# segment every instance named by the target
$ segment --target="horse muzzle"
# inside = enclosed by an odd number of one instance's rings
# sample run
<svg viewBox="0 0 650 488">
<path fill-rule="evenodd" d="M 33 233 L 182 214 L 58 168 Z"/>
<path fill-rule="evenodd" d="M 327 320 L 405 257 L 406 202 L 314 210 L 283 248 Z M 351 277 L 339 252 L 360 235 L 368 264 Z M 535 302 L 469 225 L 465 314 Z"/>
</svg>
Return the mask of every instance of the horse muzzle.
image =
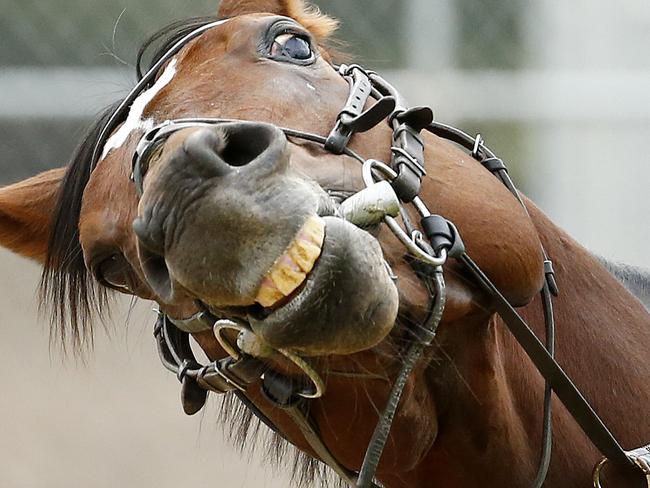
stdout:
<svg viewBox="0 0 650 488">
<path fill-rule="evenodd" d="M 282 131 L 268 124 L 239 122 L 211 128 L 187 129 L 170 138 L 147 172 L 137 218 L 133 224 L 138 240 L 140 263 L 147 282 L 164 303 L 173 303 L 188 299 L 199 300 L 217 315 L 227 316 L 231 311 L 246 318 L 257 335 L 275 348 L 290 349 L 306 355 L 347 354 L 370 348 L 383 340 L 393 327 L 398 309 L 398 293 L 385 264 L 379 243 L 369 233 L 335 216 L 331 199 L 316 183 L 291 170 L 288 144 Z"/>
</svg>

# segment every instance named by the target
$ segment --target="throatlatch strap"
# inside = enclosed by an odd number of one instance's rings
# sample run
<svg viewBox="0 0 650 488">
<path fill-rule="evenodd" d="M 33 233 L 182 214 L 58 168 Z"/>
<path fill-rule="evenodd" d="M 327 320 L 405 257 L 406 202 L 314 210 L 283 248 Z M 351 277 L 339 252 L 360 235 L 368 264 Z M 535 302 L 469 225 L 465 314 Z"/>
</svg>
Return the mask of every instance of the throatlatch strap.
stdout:
<svg viewBox="0 0 650 488">
<path fill-rule="evenodd" d="M 356 474 L 341 465 L 335 457 L 323 442 L 318 432 L 309 415 L 305 414 L 299 405 L 295 405 L 284 409 L 298 427 L 303 435 L 303 436 L 320 460 L 326 464 L 333 470 L 352 487 L 356 486 Z M 379 488 L 376 484 L 372 483 L 372 488 Z"/>
</svg>

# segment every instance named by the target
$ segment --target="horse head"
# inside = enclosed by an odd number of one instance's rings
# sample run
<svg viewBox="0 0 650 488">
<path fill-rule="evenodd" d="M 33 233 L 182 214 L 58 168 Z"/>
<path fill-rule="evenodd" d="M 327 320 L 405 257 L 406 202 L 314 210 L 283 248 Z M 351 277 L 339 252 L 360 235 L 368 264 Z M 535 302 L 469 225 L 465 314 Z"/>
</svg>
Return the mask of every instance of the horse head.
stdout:
<svg viewBox="0 0 650 488">
<path fill-rule="evenodd" d="M 91 129 L 68 169 L 54 170 L 0 191 L 0 244 L 44 264 L 44 293 L 58 308 L 57 317 L 71 322 L 60 330 L 79 344 L 107 290 L 156 301 L 162 313 L 175 323 L 203 313 L 248 323 L 258 347 L 313 360 L 315 369 L 326 378 L 327 393 L 310 408 L 323 440 L 338 461 L 352 470 L 358 469 L 378 415 L 374 406 L 384 404 L 403 359 L 401 351 L 414 340 L 429 311 L 430 291 L 426 285 L 427 266 L 415 266 L 411 255 L 387 227 L 375 221 L 363 226 L 344 218 L 343 202 L 366 187 L 361 163 L 351 155 L 362 155 L 363 160 L 391 161 L 396 133 L 388 123 L 369 123 L 350 138 L 348 151 L 330 151 L 315 141 L 328 138 L 350 98 L 351 83 L 335 64 L 328 42 L 337 22 L 298 0 L 222 0 L 217 17 L 177 24 L 159 36 L 165 47 L 153 57 L 151 77 L 134 95 L 117 121 L 114 106 Z M 387 486 L 425 486 L 423 461 L 434 455 L 441 466 L 449 462 L 445 446 L 438 451 L 440 416 L 457 417 L 462 410 L 451 410 L 450 400 L 461 386 L 451 369 L 458 368 L 469 378 L 472 396 L 503 381 L 485 349 L 499 343 L 493 330 L 495 306 L 491 296 L 467 275 L 459 263 L 450 261 L 444 268 L 447 302 L 437 338 L 458 361 L 446 361 L 437 348 L 428 348 L 408 379 L 379 473 Z M 544 286 L 544 257 L 539 234 L 529 215 L 507 188 L 468 153 L 433 134 L 423 133 L 425 170 L 419 195 L 432 211 L 453 222 L 474 260 L 512 305 L 526 306 Z M 315 457 L 320 456 L 286 415 L 256 390 L 249 397 L 292 443 Z M 210 327 L 192 333 L 212 361 L 226 355 Z M 270 355 L 262 358 L 267 366 L 288 375 L 300 376 L 302 371 Z M 446 430 L 444 442 L 488 446 L 488 438 L 450 440 Z M 146 162 L 139 147 L 144 136 L 160 143 L 145 146 Z M 190 119 L 195 123 L 173 126 L 165 122 Z M 371 98 L 361 108 L 370 112 L 377 103 Z M 532 467 L 526 464 L 520 477 L 529 476 Z M 173 56 L 163 57 L 183 38 Z M 410 220 L 415 213 L 403 212 L 402 220 Z M 356 429 L 340 428 L 355 421 Z"/>
</svg>

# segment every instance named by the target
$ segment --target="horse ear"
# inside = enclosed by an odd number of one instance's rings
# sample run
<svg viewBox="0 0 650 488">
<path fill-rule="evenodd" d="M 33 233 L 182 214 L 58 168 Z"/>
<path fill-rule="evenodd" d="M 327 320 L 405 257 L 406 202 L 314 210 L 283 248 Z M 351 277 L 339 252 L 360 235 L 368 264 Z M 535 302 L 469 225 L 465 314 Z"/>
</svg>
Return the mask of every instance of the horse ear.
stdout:
<svg viewBox="0 0 650 488">
<path fill-rule="evenodd" d="M 45 258 L 49 236 L 49 226 L 52 214 L 55 208 L 60 184 L 65 173 L 65 168 L 60 168 L 42 173 L 36 176 L 15 184 L 0 189 L 0 245 L 24 256 L 43 263 Z"/>
<path fill-rule="evenodd" d="M 317 39 L 320 42 L 326 41 L 334 32 L 338 26 L 338 21 L 320 12 L 318 8 L 308 4 L 303 0 L 222 0 L 219 7 L 218 16 L 223 18 L 236 16 L 253 13 L 269 13 L 286 16 L 292 18 L 310 31 Z"/>
</svg>

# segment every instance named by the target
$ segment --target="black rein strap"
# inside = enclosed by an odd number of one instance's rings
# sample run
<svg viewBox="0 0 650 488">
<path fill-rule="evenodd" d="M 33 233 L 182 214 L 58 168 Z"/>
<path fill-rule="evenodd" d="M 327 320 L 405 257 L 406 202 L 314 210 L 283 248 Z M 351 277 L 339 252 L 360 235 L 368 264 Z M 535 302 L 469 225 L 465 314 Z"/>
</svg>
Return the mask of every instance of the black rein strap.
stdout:
<svg viewBox="0 0 650 488">
<path fill-rule="evenodd" d="M 585 433 L 599 450 L 611 461 L 624 465 L 629 465 L 633 464 L 626 453 L 561 367 L 514 308 L 487 277 L 471 258 L 465 252 L 460 259 L 484 290 L 490 294 L 495 301 L 497 311 L 508 328 L 542 375 Z"/>
<path fill-rule="evenodd" d="M 463 252 L 459 259 L 485 291 L 494 299 L 497 311 L 508 328 L 549 385 L 596 447 L 610 460 L 620 465 L 635 465 L 630 458 L 553 356 L 553 352 L 545 347 L 515 309 L 470 257 Z M 526 207 L 507 174 L 507 170 L 502 161 L 483 145 L 480 135 L 473 138 L 456 128 L 441 124 L 432 124 L 429 128 L 430 132 L 456 143 L 472 151 L 472 155 L 481 162 L 487 160 L 493 167 L 488 167 L 506 186 L 516 197 L 522 206 Z M 558 295 L 552 266 L 544 250 L 547 284 L 542 291 L 544 303 L 550 303 L 549 293 Z"/>
</svg>

